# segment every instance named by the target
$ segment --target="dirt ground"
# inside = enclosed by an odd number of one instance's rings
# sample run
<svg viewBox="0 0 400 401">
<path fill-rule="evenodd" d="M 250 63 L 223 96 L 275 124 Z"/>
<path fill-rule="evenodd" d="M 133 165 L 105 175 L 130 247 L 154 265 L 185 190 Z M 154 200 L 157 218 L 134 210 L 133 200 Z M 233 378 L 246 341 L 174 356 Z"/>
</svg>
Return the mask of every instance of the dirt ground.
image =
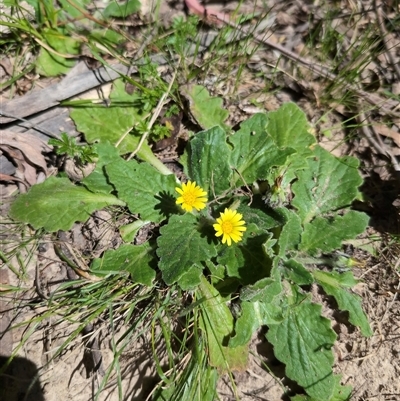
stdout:
<svg viewBox="0 0 400 401">
<path fill-rule="evenodd" d="M 314 300 L 323 304 L 324 314 L 331 319 L 338 338 L 335 348 L 334 372 L 342 375 L 342 384 L 353 386 L 352 401 L 400 401 L 400 292 L 399 245 L 392 239 L 399 235 L 398 197 L 399 183 L 389 165 L 387 157 L 376 150 L 362 137 L 349 141 L 343 140 L 349 136 L 342 124 L 348 117 L 341 107 L 334 107 L 328 112 L 316 106 L 323 87 L 315 80 L 290 79 L 284 74 L 276 74 L 276 89 L 269 93 L 265 91 L 265 82 L 271 72 L 268 65 L 276 56 L 270 48 L 255 52 L 242 76 L 235 98 L 227 97 L 235 83 L 234 76 L 225 78 L 222 84 L 215 84 L 217 71 L 211 71 L 209 77 L 198 82 L 206 86 L 214 95 L 223 97 L 230 112 L 230 122 L 233 126 L 261 108 L 268 111 L 275 110 L 284 102 L 294 101 L 305 111 L 316 132 L 322 146 L 338 155 L 350 154 L 360 157 L 365 184 L 362 189 L 369 201 L 359 207 L 371 215 L 371 226 L 359 248 L 347 245 L 359 263 L 353 272 L 360 282 L 353 290 L 363 298 L 363 306 L 369 318 L 374 334 L 371 338 L 365 338 L 348 322 L 346 314 L 338 312 L 334 300 L 313 287 Z M 54 252 L 52 244 L 48 241 L 40 252 L 25 256 L 28 261 L 22 281 L 4 265 L 0 269 L 0 289 L 7 285 L 23 287 L 24 291 L 8 296 L 0 296 L 0 367 L 13 350 L 19 347 L 22 339 L 29 338 L 18 351 L 18 356 L 0 377 L 0 401 L 91 401 L 113 359 L 111 333 L 107 321 L 101 322 L 91 331 L 73 341 L 58 357 L 48 364 L 52 354 L 78 326 L 52 317 L 28 326 L 21 324 L 44 312 L 36 306 L 38 294 L 38 271 L 44 276 L 39 278 L 42 282 L 61 282 L 68 279 L 68 272 Z M 222 376 L 218 385 L 220 400 L 288 400 L 299 388 L 285 377 L 284 366 L 274 358 L 271 348 L 261 331 L 251 342 L 254 353 L 245 372 L 235 372 L 236 395 L 230 378 Z M 157 382 L 155 366 L 152 357 L 150 339 L 144 336 L 126 350 L 120 367 L 122 379 L 120 384 L 112 374 L 98 401 L 117 401 L 121 392 L 125 401 L 144 401 L 149 399 Z M 323 2 L 301 1 L 278 2 L 268 1 L 262 4 L 246 2 L 240 5 L 240 12 L 271 9 L 268 26 L 271 31 L 269 38 L 296 52 L 304 47 L 304 31 L 308 29 L 311 13 L 318 20 L 326 10 Z M 4 252 L 15 239 L 7 234 L 6 216 L 10 195 L 18 186 L 3 182 L 0 188 L 2 199 L 1 239 Z M 185 15 L 188 11 L 183 2 L 162 2 L 161 14 L 166 22 L 179 15 Z M 230 2 L 225 4 L 213 3 L 212 7 L 225 12 L 233 12 L 238 3 Z M 379 238 L 374 244 L 374 257 L 366 250 L 366 238 Z M 177 149 L 173 147 L 160 154 L 167 161 L 176 154 Z M 293 71 L 291 64 L 283 58 L 279 64 L 283 71 Z M 114 333 L 114 340 L 123 334 L 126 328 L 121 324 Z M 353 12 L 351 2 L 341 2 L 344 12 Z M 101 354 L 101 368 L 94 369 L 96 352 Z M 55 261 L 45 269 L 36 266 L 43 266 L 43 260 Z M 145 16 L 151 5 L 144 2 L 142 12 Z M 372 7 L 374 1 L 364 1 L 363 8 Z M 78 224 L 74 229 L 77 234 L 83 227 Z M 2 101 L 7 100 L 8 92 L 2 93 Z M 255 107 L 249 100 L 254 98 L 259 106 Z M 330 130 L 331 136 L 322 135 L 326 130 Z M 400 33 L 395 42 L 400 45 Z M 400 119 L 395 121 L 400 130 Z M 43 80 L 45 86 L 52 82 Z"/>
</svg>

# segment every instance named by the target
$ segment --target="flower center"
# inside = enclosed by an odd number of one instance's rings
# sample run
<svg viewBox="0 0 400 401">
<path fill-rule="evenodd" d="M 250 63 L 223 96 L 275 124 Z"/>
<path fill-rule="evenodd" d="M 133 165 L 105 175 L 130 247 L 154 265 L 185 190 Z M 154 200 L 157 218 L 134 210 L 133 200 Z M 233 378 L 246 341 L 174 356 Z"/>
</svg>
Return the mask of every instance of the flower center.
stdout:
<svg viewBox="0 0 400 401">
<path fill-rule="evenodd" d="M 196 197 L 193 192 L 188 192 L 183 195 L 183 196 L 185 203 L 192 206 L 195 202 L 196 201 Z"/>
<path fill-rule="evenodd" d="M 228 234 L 230 234 L 233 230 L 233 224 L 229 221 L 224 221 L 221 226 L 222 226 L 222 229 L 223 233 Z"/>
</svg>

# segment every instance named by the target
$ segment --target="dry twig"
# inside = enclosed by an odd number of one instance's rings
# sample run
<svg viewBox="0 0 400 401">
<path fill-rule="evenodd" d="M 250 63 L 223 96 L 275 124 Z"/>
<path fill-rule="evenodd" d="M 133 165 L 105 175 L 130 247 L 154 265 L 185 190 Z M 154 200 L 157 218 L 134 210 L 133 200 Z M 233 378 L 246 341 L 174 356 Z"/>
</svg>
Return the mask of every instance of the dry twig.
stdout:
<svg viewBox="0 0 400 401">
<path fill-rule="evenodd" d="M 337 82 L 341 79 L 337 75 L 331 72 L 328 67 L 318 64 L 314 61 L 302 57 L 280 45 L 269 40 L 264 36 L 251 32 L 247 29 L 240 26 L 231 20 L 228 14 L 218 13 L 207 9 L 200 5 L 197 0 L 184 0 L 189 9 L 196 14 L 207 18 L 207 20 L 216 20 L 233 28 L 245 36 L 252 36 L 255 40 L 276 50 L 284 56 L 302 65 L 312 72 L 321 77 L 326 78 L 333 82 Z M 361 89 L 356 86 L 345 81 L 341 80 L 343 88 L 356 94 L 370 104 L 377 107 L 381 113 L 395 117 L 400 118 L 400 114 L 394 110 L 399 104 L 390 99 L 384 99 L 378 95 L 371 94 Z"/>
</svg>

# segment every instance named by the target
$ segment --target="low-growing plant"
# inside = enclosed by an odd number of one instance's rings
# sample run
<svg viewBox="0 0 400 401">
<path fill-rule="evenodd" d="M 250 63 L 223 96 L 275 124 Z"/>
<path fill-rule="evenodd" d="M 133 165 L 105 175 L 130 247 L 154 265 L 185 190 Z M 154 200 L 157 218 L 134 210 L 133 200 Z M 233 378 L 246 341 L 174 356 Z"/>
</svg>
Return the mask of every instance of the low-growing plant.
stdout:
<svg viewBox="0 0 400 401">
<path fill-rule="evenodd" d="M 80 145 L 76 143 L 76 138 L 70 136 L 65 132 L 61 134 L 61 139 L 51 139 L 47 142 L 55 147 L 55 151 L 57 155 L 63 155 L 70 158 L 75 160 L 78 165 L 82 165 L 94 162 L 97 156 L 92 147 L 87 145 Z"/>
<path fill-rule="evenodd" d="M 135 221 L 120 228 L 123 244 L 116 249 L 110 249 L 91 262 L 91 274 L 102 278 L 129 273 L 131 282 L 144 287 L 165 286 L 185 295 L 179 315 L 185 317 L 192 334 L 186 336 L 190 361 L 185 365 L 184 374 L 177 374 L 176 369 L 159 372 L 163 383 L 153 395 L 154 400 L 186 399 L 190 396 L 205 401 L 215 399 L 215 383 L 218 373 L 246 369 L 251 337 L 262 327 L 267 327 L 266 338 L 273 346 L 275 356 L 286 365 L 286 375 L 303 387 L 307 395 L 297 395 L 294 400 L 347 400 L 352 388 L 340 384 L 341 377 L 333 373 L 334 356 L 332 349 L 336 339 L 330 320 L 321 315 L 322 306 L 313 302 L 310 285 L 319 285 L 326 294 L 334 297 L 340 310 L 347 311 L 350 323 L 360 328 L 363 335 L 370 336 L 372 332 L 358 296 L 349 291 L 357 282 L 350 269 L 321 268 L 320 260 L 341 247 L 343 241 L 351 239 L 366 230 L 368 215 L 351 209 L 352 202 L 361 196 L 357 188 L 363 183 L 358 171 L 358 161 L 352 157 L 336 158 L 317 144 L 304 113 L 293 103 L 284 104 L 278 111 L 257 114 L 242 123 L 236 132 L 224 123 L 228 114 L 221 107 L 222 100 L 209 97 L 205 88 L 198 86 L 192 90 L 193 111 L 203 131 L 192 135 L 180 160 L 188 181 L 182 183 L 166 168 L 147 160 L 151 150 L 137 154 L 138 159 L 127 161 L 122 156 L 137 149 L 140 138 L 130 134 L 119 140 L 133 124 L 137 112 L 130 107 L 80 108 L 70 113 L 78 128 L 94 146 L 98 159 L 95 171 L 75 185 L 66 178 L 52 177 L 18 197 L 12 205 L 10 213 L 13 218 L 49 232 L 71 229 L 74 223 L 86 221 L 94 211 L 111 206 L 126 207 Z M 159 227 L 150 239 L 139 245 L 132 244 L 139 228 L 151 223 Z"/>
<path fill-rule="evenodd" d="M 29 10 L 23 2 L 15 0 L 7 0 L 4 4 L 12 9 L 10 16 L 5 19 L 0 20 L 0 25 L 13 34 L 2 39 L 0 43 L 9 43 L 17 46 L 21 43 L 27 44 L 27 39 L 38 54 L 34 62 L 36 73 L 45 76 L 55 76 L 67 73 L 75 65 L 84 45 L 89 48 L 93 57 L 103 61 L 104 53 L 118 54 L 118 45 L 126 41 L 127 34 L 116 28 L 110 27 L 107 18 L 124 18 L 139 11 L 141 5 L 138 0 L 130 0 L 122 4 L 115 1 L 109 2 L 102 12 L 98 12 L 93 16 L 88 10 L 89 0 L 62 0 L 58 2 L 38 0 L 28 0 Z"/>
</svg>

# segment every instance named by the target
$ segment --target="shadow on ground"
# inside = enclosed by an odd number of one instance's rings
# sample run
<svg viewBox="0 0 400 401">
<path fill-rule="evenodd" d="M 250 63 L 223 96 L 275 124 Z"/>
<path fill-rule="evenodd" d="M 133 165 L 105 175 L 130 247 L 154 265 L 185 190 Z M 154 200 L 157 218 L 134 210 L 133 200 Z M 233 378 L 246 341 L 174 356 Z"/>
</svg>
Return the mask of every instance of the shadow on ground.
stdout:
<svg viewBox="0 0 400 401">
<path fill-rule="evenodd" d="M 45 401 L 45 400 L 40 383 L 38 370 L 35 364 L 27 359 L 19 357 L 15 357 L 8 365 L 8 358 L 4 356 L 0 356 L 0 401 Z"/>
</svg>

